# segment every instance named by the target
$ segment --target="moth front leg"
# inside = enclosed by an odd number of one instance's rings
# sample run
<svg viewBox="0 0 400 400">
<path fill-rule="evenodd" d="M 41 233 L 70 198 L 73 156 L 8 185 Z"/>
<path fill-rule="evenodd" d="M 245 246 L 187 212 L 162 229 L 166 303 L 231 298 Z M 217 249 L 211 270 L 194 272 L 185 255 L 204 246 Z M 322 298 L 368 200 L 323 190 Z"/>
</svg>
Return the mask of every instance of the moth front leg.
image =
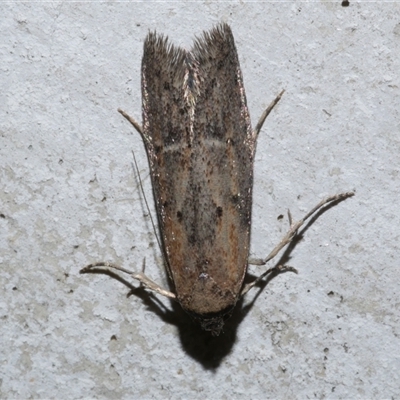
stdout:
<svg viewBox="0 0 400 400">
<path fill-rule="evenodd" d="M 347 198 L 351 197 L 356 193 L 352 192 L 347 192 L 327 197 L 321 201 L 301 219 L 297 222 L 293 222 L 290 211 L 288 211 L 289 226 L 289 230 L 279 243 L 270 253 L 265 259 L 249 259 L 249 264 L 256 265 L 264 265 L 275 257 L 282 249 L 284 247 L 291 242 L 297 233 L 299 228 L 303 225 L 306 220 L 323 207 L 328 204 L 345 200 Z M 279 266 L 270 268 L 252 282 L 245 285 L 242 290 L 241 295 L 242 296 L 246 293 L 267 275 L 276 270 L 281 270 L 297 272 L 295 268 L 279 265 Z"/>
<path fill-rule="evenodd" d="M 173 293 L 163 288 L 156 283 L 150 279 L 142 272 L 136 273 L 138 272 L 133 272 L 109 262 L 97 262 L 99 263 L 94 263 L 87 266 L 80 271 L 80 273 L 85 273 L 89 272 L 94 268 L 102 267 L 106 268 L 113 269 L 129 274 L 132 278 L 137 280 L 145 287 L 164 296 L 169 298 L 176 299 L 176 295 Z"/>
</svg>

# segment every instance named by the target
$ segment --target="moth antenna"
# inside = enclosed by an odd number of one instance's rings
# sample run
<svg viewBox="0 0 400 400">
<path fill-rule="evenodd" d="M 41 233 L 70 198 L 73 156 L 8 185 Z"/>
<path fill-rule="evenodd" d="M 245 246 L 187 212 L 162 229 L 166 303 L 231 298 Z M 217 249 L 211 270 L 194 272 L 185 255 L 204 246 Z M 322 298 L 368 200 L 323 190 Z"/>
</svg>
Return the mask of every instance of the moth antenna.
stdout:
<svg viewBox="0 0 400 400">
<path fill-rule="evenodd" d="M 158 244 L 159 247 L 163 255 L 164 260 L 166 260 L 166 259 L 163 248 L 161 245 L 159 238 L 157 234 L 155 225 L 150 210 L 144 190 L 140 174 L 135 156 L 133 150 L 132 153 L 135 166 L 136 171 L 138 176 L 140 188 L 146 205 L 147 210 L 149 214 L 154 233 L 156 237 Z"/>
</svg>

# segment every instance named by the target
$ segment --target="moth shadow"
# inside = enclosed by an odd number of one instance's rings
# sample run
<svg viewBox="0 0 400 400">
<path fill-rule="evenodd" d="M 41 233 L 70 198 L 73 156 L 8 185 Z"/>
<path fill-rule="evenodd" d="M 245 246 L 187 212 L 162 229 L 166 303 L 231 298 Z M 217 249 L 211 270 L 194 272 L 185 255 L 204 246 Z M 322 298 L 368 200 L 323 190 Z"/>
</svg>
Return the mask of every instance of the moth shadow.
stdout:
<svg viewBox="0 0 400 400">
<path fill-rule="evenodd" d="M 176 326 L 179 332 L 182 349 L 191 357 L 201 364 L 206 370 L 217 370 L 222 361 L 230 354 L 237 340 L 237 328 L 251 310 L 258 298 L 269 283 L 279 275 L 290 271 L 277 268 L 280 265 L 287 265 L 291 258 L 290 254 L 301 240 L 304 234 L 317 219 L 324 213 L 336 205 L 339 201 L 330 204 L 322 208 L 314 215 L 294 237 L 275 264 L 275 267 L 268 276 L 254 286 L 258 289 L 250 302 L 244 305 L 244 296 L 239 300 L 230 319 L 226 321 L 223 330 L 219 336 L 212 336 L 210 332 L 203 331 L 198 324 L 191 320 L 190 316 L 186 314 L 177 302 L 170 300 L 171 308 L 166 307 L 163 301 L 157 296 L 141 286 L 137 287 L 116 273 L 112 271 L 99 268 L 93 268 L 83 273 L 98 273 L 107 275 L 119 281 L 130 289 L 127 295 L 129 297 L 133 295 L 141 299 L 147 310 L 156 314 L 163 322 Z M 252 281 L 258 277 L 248 273 L 246 273 L 245 284 Z"/>
<path fill-rule="evenodd" d="M 282 273 L 287 272 L 275 269 L 267 278 L 257 285 L 258 290 L 257 293 L 249 304 L 244 305 L 244 297 L 240 298 L 236 305 L 232 315 L 225 323 L 222 331 L 219 336 L 212 336 L 210 332 L 205 332 L 186 315 L 178 327 L 180 334 L 181 341 L 184 351 L 203 366 L 206 370 L 217 370 L 222 362 L 232 351 L 237 340 L 237 331 L 239 326 L 250 311 L 258 297 L 271 280 Z M 247 274 L 245 282 L 254 280 L 257 277 Z M 182 310 L 178 303 L 174 303 L 173 306 L 176 311 Z"/>
<path fill-rule="evenodd" d="M 157 315 L 164 323 L 172 325 L 178 329 L 181 343 L 183 349 L 188 355 L 202 364 L 205 369 L 216 369 L 227 354 L 229 354 L 236 339 L 236 330 L 232 323 L 232 319 L 229 320 L 223 333 L 219 337 L 214 337 L 208 332 L 202 331 L 199 325 L 195 323 L 176 301 L 170 300 L 170 307 L 165 305 L 165 300 L 141 286 L 136 286 L 126 279 L 122 277 L 117 273 L 103 268 L 93 268 L 82 273 L 89 274 L 99 274 L 106 275 L 118 281 L 124 285 L 129 289 L 127 297 L 133 296 L 140 299 L 145 308 L 142 312 L 150 311 Z"/>
</svg>

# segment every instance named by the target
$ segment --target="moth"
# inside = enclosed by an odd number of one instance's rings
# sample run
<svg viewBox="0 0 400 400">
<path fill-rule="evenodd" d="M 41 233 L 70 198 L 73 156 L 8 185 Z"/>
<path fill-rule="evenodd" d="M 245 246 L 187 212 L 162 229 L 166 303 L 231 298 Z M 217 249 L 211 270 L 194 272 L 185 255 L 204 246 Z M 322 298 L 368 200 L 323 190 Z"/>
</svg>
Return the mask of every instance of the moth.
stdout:
<svg viewBox="0 0 400 400">
<path fill-rule="evenodd" d="M 195 41 L 193 48 L 189 51 L 173 46 L 165 36 L 149 33 L 145 41 L 142 65 L 142 126 L 122 110 L 118 110 L 139 132 L 144 142 L 149 163 L 163 256 L 173 291 L 164 289 L 142 273 L 135 273 L 108 262 L 93 263 L 80 272 L 87 272 L 96 267 L 109 267 L 128 273 L 146 287 L 179 302 L 185 311 L 207 331 L 219 336 L 226 319 L 230 317 L 239 298 L 275 268 L 270 268 L 254 281 L 244 286 L 244 280 L 249 261 L 250 235 L 252 206 L 253 170 L 257 137 L 266 118 L 282 96 L 282 91 L 263 113 L 256 127 L 252 129 L 238 57 L 231 29 L 227 24 L 221 23 Z M 350 192 L 328 197 L 323 200 L 301 220 L 295 223 L 290 219 L 289 232 L 265 259 L 255 260 L 255 264 L 264 265 L 289 243 L 305 220 L 324 205 L 354 195 Z"/>
</svg>

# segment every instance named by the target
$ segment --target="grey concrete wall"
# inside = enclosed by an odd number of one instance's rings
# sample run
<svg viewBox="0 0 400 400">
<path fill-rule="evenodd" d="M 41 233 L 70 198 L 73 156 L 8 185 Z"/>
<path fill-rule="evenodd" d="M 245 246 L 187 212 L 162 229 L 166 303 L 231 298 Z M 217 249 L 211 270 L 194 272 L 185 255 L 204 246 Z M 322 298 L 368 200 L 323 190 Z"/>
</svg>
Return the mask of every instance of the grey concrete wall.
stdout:
<svg viewBox="0 0 400 400">
<path fill-rule="evenodd" d="M 137 3 L 1 3 L 0 8 L 0 130 L 0 398 L 187 398 L 196 399 L 219 398 L 389 398 L 400 393 L 399 253 L 400 219 L 399 203 L 400 125 L 399 121 L 400 3 L 350 1 L 350 7 L 342 7 L 340 2 L 203 2 Z M 232 26 L 240 59 L 253 125 L 263 110 L 281 89 L 287 89 L 284 97 L 268 119 L 260 135 L 256 154 L 252 238 L 252 256 L 264 257 L 285 233 L 287 226 L 286 208 L 298 219 L 326 195 L 355 189 L 356 196 L 328 210 L 312 223 L 292 251 L 288 263 L 299 270 L 299 274 L 285 273 L 270 281 L 260 292 L 250 291 L 218 339 L 201 332 L 179 308 L 165 299 L 137 288 L 129 298 L 130 286 L 139 287 L 126 276 L 80 275 L 79 270 L 90 262 L 108 260 L 137 271 L 146 257 L 147 275 L 167 286 L 161 258 L 132 166 L 132 149 L 137 158 L 146 193 L 153 209 L 148 165 L 140 137 L 116 111 L 118 107 L 141 119 L 140 71 L 143 41 L 149 29 L 167 34 L 174 43 L 190 48 L 193 37 L 223 20 Z M 251 267 L 255 275 L 265 268 Z"/>
</svg>

